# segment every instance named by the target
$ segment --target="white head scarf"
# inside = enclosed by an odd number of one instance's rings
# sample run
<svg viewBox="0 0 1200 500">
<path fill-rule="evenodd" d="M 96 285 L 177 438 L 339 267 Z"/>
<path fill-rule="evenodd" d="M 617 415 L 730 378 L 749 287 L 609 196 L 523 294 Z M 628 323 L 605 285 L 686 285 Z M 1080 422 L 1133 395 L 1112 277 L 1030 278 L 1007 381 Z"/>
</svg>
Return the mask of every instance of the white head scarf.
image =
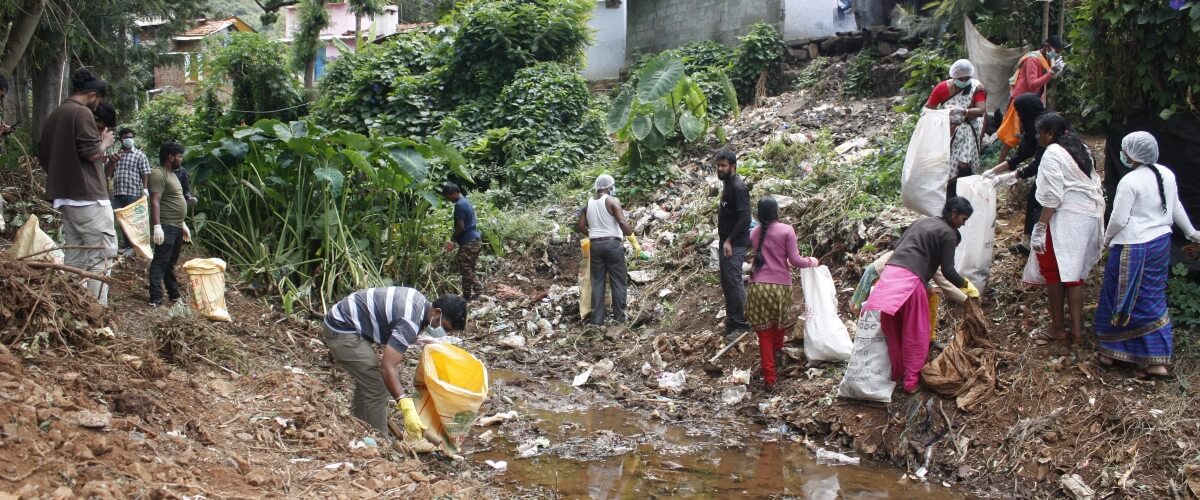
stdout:
<svg viewBox="0 0 1200 500">
<path fill-rule="evenodd" d="M 594 190 L 598 191 L 604 189 L 614 186 L 615 182 L 614 178 L 610 175 L 606 174 L 602 174 L 595 179 L 594 186 Z"/>
<path fill-rule="evenodd" d="M 1153 165 L 1157 162 L 1159 155 L 1159 151 L 1156 139 L 1150 133 L 1143 131 L 1137 131 L 1129 134 L 1124 137 L 1121 144 L 1121 148 L 1125 152 L 1129 159 L 1140 164 Z"/>
<path fill-rule="evenodd" d="M 975 77 L 975 70 L 972 63 L 966 59 L 959 59 L 953 63 L 950 69 L 950 77 L 954 79 L 965 77 Z"/>
</svg>

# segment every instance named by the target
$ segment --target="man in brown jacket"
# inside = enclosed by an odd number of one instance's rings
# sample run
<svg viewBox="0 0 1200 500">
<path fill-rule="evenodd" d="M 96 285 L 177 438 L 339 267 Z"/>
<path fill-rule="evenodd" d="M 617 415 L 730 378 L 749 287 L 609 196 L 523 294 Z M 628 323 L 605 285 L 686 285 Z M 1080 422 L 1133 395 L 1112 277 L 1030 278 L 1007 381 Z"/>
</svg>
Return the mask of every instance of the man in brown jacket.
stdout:
<svg viewBox="0 0 1200 500">
<path fill-rule="evenodd" d="M 74 74 L 71 79 L 72 95 L 49 115 L 43 127 L 39 148 L 39 161 L 47 173 L 46 200 L 62 213 L 64 245 L 68 247 L 92 247 L 64 249 L 66 265 L 101 274 L 108 274 L 111 259 L 116 256 L 116 239 L 114 222 L 104 169 L 105 165 L 105 152 L 113 143 L 111 131 L 99 133 L 93 112 L 106 96 L 106 84 L 84 68 Z M 107 305 L 107 286 L 97 280 L 87 280 L 87 288 L 103 305 Z"/>
</svg>

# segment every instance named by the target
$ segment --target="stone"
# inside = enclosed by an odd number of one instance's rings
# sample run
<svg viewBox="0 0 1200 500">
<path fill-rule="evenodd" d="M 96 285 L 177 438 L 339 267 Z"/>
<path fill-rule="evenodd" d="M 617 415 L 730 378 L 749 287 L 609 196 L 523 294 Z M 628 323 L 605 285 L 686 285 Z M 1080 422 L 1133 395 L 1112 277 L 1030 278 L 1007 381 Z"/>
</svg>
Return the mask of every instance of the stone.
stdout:
<svg viewBox="0 0 1200 500">
<path fill-rule="evenodd" d="M 820 45 L 816 42 L 810 42 L 807 47 L 808 55 L 808 59 L 817 59 L 820 55 Z"/>
</svg>

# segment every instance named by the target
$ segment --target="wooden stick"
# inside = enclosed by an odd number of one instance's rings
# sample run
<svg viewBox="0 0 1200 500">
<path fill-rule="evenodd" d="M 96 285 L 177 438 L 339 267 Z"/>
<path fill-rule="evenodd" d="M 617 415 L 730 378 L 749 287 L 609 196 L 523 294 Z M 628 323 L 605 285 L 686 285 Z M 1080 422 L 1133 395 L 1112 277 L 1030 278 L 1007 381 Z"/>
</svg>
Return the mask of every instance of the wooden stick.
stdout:
<svg viewBox="0 0 1200 500">
<path fill-rule="evenodd" d="M 111 277 L 98 274 L 73 267 L 49 262 L 20 262 L 25 265 L 33 268 L 50 269 L 55 269 L 76 274 L 82 277 L 103 282 L 111 285 L 115 283 Z"/>
<path fill-rule="evenodd" d="M 723 349 L 716 353 L 713 357 L 709 359 L 708 363 L 713 363 L 736 345 L 745 337 L 751 332 L 747 331 L 743 331 L 739 336 Z"/>
<path fill-rule="evenodd" d="M 48 249 L 20 257 L 16 260 L 20 261 L 57 250 L 74 249 L 82 249 L 101 250 L 106 248 L 103 246 L 96 246 L 74 245 L 68 245 L 64 246 L 61 246 Z"/>
</svg>

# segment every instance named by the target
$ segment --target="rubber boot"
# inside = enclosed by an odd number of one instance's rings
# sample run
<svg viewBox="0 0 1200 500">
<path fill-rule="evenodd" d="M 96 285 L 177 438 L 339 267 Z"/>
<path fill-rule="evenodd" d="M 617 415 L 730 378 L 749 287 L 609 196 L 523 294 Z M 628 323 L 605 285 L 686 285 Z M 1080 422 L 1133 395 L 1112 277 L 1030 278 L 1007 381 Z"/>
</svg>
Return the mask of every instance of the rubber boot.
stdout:
<svg viewBox="0 0 1200 500">
<path fill-rule="evenodd" d="M 783 348 L 786 334 L 786 330 L 782 327 L 777 327 L 771 331 L 774 335 L 773 342 L 774 363 L 777 371 L 782 371 L 786 360 L 786 357 L 783 352 Z"/>
</svg>

